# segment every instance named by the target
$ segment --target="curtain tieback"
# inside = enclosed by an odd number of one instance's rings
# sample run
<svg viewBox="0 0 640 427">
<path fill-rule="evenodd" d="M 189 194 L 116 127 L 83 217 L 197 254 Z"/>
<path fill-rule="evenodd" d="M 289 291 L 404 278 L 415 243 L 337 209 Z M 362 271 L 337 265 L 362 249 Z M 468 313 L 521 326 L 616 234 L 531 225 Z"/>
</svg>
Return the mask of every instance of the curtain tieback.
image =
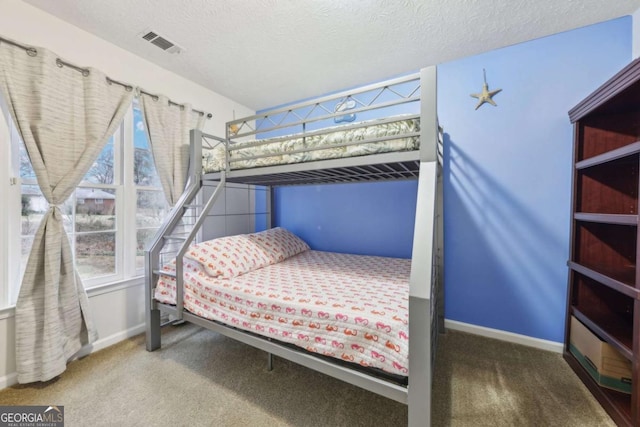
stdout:
<svg viewBox="0 0 640 427">
<path fill-rule="evenodd" d="M 56 220 L 63 221 L 64 218 L 62 209 L 63 205 L 57 205 L 51 204 L 49 207 L 48 214 L 49 214 L 55 218 Z"/>
</svg>

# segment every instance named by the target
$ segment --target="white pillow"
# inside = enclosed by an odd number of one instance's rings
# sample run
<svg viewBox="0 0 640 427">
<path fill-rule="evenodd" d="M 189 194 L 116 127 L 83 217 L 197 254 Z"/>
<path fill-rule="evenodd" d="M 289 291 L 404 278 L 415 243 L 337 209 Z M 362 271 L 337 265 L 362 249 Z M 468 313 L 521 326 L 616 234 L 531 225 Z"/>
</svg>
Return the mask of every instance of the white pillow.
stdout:
<svg viewBox="0 0 640 427">
<path fill-rule="evenodd" d="M 287 230 L 281 227 L 277 227 L 260 232 L 247 235 L 247 237 L 262 247 L 269 255 L 273 262 L 279 262 L 300 253 L 310 249 L 308 245 L 304 241 Z"/>
<path fill-rule="evenodd" d="M 232 278 L 249 272 L 268 265 L 272 263 L 272 258 L 269 252 L 246 235 L 234 235 L 215 239 L 192 245 L 190 247 L 185 257 L 199 262 L 210 276 L 215 277 Z"/>
</svg>

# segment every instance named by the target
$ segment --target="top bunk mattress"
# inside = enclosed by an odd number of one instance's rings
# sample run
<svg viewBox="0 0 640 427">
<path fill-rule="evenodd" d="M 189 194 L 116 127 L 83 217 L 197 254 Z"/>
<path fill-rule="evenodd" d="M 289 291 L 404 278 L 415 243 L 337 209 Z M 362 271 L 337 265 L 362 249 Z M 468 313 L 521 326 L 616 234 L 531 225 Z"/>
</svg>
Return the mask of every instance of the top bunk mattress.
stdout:
<svg viewBox="0 0 640 427">
<path fill-rule="evenodd" d="M 230 279 L 209 276 L 199 262 L 184 258 L 184 308 L 196 315 L 304 348 L 308 351 L 378 369 L 401 376 L 408 376 L 408 311 L 410 260 L 393 258 L 344 254 L 308 250 L 285 260 Z M 155 299 L 162 303 L 175 304 L 175 279 L 161 275 L 155 291 Z M 171 265 L 164 267 L 171 272 Z"/>
<path fill-rule="evenodd" d="M 229 153 L 231 170 L 299 163 L 312 161 L 351 157 L 390 152 L 419 150 L 420 118 L 399 117 L 398 120 L 390 120 L 365 122 L 363 126 L 353 127 L 344 126 L 328 133 L 310 135 L 302 137 L 293 135 L 291 139 L 275 138 L 231 143 Z M 225 147 L 220 144 L 212 149 L 203 149 L 203 173 L 219 172 L 225 168 Z"/>
</svg>

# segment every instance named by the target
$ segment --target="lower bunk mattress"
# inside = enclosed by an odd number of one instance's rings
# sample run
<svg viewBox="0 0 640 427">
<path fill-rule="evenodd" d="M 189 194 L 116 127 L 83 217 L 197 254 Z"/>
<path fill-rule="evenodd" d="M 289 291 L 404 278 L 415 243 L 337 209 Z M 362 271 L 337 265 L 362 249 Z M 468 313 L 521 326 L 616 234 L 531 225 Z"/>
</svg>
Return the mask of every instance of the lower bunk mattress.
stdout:
<svg viewBox="0 0 640 427">
<path fill-rule="evenodd" d="M 323 134 L 283 139 L 234 142 L 229 151 L 230 170 L 298 163 L 310 161 L 352 157 L 381 153 L 418 150 L 420 125 L 418 118 L 408 118 L 400 116 L 397 120 L 378 123 L 371 121 L 360 127 L 343 129 L 337 126 L 335 131 Z M 217 172 L 226 168 L 225 146 L 220 144 L 211 149 L 203 151 L 203 172 L 208 173 Z M 376 139 L 382 139 L 375 142 L 370 142 Z"/>
<path fill-rule="evenodd" d="M 200 263 L 184 258 L 184 308 L 201 317 L 221 322 L 230 326 L 301 347 L 308 351 L 402 376 L 408 376 L 408 309 L 410 260 L 403 259 L 345 254 L 308 250 L 285 260 L 230 279 L 208 276 Z M 155 289 L 156 301 L 175 305 L 176 279 L 162 275 Z M 171 271 L 172 266 L 165 266 L 166 270 Z"/>
</svg>

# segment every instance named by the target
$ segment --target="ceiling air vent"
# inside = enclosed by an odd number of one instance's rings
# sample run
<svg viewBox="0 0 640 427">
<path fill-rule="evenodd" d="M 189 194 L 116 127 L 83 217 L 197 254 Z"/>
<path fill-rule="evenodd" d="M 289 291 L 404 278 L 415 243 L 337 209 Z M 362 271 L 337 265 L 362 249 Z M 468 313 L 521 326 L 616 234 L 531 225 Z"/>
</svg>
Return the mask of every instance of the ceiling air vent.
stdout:
<svg viewBox="0 0 640 427">
<path fill-rule="evenodd" d="M 167 39 L 157 34 L 157 32 L 150 30 L 146 30 L 139 34 L 143 39 L 147 41 L 165 51 L 169 53 L 180 53 L 183 49 L 174 43 Z"/>
</svg>

